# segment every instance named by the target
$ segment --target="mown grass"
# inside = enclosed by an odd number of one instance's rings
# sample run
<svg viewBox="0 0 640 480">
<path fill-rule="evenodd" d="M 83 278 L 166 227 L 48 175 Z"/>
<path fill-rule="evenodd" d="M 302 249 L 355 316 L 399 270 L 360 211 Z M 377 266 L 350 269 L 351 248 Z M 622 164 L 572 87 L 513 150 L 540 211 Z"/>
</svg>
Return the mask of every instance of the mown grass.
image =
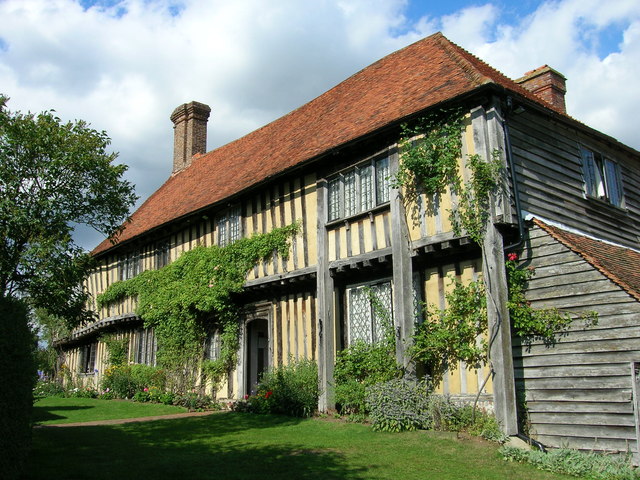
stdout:
<svg viewBox="0 0 640 480">
<path fill-rule="evenodd" d="M 34 406 L 34 423 L 44 425 L 84 422 L 103 420 L 121 419 L 182 413 L 188 411 L 184 408 L 168 405 L 145 403 L 140 403 L 129 401 L 107 400 L 88 398 L 75 398 L 47 397 L 37 401 Z"/>
<path fill-rule="evenodd" d="M 325 419 L 298 419 L 226 412 L 208 416 L 104 426 L 56 428 L 39 428 L 34 430 L 34 445 L 25 479 L 137 479 L 142 478 L 165 479 L 181 478 L 198 479 L 395 479 L 498 479 L 557 480 L 574 478 L 539 471 L 530 466 L 505 462 L 498 455 L 497 446 L 474 438 L 457 438 L 456 434 L 422 431 L 398 434 L 375 433 L 366 425 L 341 423 Z"/>
</svg>

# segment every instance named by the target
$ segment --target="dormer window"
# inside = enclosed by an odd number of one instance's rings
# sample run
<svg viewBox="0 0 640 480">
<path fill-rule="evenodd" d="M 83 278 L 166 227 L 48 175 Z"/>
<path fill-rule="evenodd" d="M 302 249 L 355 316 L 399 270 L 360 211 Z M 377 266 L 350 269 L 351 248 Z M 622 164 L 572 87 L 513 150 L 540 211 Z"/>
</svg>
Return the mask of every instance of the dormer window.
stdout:
<svg viewBox="0 0 640 480">
<path fill-rule="evenodd" d="M 354 168 L 344 171 L 328 181 L 328 221 L 349 217 L 370 210 L 379 205 L 389 202 L 389 157 L 383 157 L 361 164 Z"/>
<path fill-rule="evenodd" d="M 585 193 L 587 197 L 596 198 L 607 202 L 613 205 L 620 207 L 622 203 L 622 189 L 618 164 L 612 160 L 603 156 L 601 153 L 583 147 L 581 150 L 582 163 L 585 186 Z"/>
<path fill-rule="evenodd" d="M 241 210 L 238 205 L 227 210 L 223 215 L 219 217 L 217 222 L 218 236 L 218 245 L 222 247 L 228 245 L 242 237 L 241 220 Z"/>
</svg>

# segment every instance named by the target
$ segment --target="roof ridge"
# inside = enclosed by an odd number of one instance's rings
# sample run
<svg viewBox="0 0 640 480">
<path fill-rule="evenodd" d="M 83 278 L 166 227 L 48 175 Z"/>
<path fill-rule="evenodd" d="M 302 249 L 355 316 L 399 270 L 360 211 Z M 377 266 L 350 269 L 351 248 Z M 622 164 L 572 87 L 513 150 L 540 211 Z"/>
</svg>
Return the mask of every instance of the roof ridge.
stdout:
<svg viewBox="0 0 640 480">
<path fill-rule="evenodd" d="M 640 291 L 623 279 L 600 261 L 597 257 L 587 252 L 573 241 L 562 233 L 579 236 L 597 242 L 640 255 L 637 251 L 631 248 L 604 241 L 596 238 L 565 230 L 558 226 L 547 225 L 544 221 L 538 218 L 533 218 L 534 224 L 546 231 L 550 236 L 575 253 L 579 255 L 604 275 L 620 287 L 635 299 L 640 301 Z"/>
<path fill-rule="evenodd" d="M 484 63 L 458 45 L 451 41 L 440 32 L 437 32 L 434 36 L 434 38 L 442 47 L 447 56 L 461 67 L 464 73 L 467 74 L 468 78 L 480 85 L 491 82 L 493 80 L 483 74 L 466 58 L 462 55 L 459 54 L 462 52 L 467 53 L 482 63 Z"/>
</svg>

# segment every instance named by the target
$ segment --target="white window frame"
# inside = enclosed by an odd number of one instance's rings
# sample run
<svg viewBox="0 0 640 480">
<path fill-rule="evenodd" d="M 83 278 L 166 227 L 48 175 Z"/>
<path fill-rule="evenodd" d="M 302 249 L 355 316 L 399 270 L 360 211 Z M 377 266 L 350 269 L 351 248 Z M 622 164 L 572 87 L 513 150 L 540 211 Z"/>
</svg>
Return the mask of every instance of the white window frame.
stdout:
<svg viewBox="0 0 640 480">
<path fill-rule="evenodd" d="M 590 148 L 582 146 L 581 149 L 582 169 L 584 182 L 585 194 L 587 198 L 596 198 L 621 208 L 623 204 L 623 191 L 620 172 L 620 168 L 617 162 Z"/>
<path fill-rule="evenodd" d="M 339 173 L 328 179 L 327 212 L 329 222 L 346 218 L 365 212 L 389 202 L 390 198 L 390 191 L 389 166 L 390 160 L 388 156 L 379 156 Z"/>
<path fill-rule="evenodd" d="M 218 245 L 222 247 L 230 244 L 242 238 L 243 233 L 242 230 L 242 220 L 241 209 L 239 204 L 228 209 L 221 215 L 217 218 L 218 241 Z"/>
</svg>

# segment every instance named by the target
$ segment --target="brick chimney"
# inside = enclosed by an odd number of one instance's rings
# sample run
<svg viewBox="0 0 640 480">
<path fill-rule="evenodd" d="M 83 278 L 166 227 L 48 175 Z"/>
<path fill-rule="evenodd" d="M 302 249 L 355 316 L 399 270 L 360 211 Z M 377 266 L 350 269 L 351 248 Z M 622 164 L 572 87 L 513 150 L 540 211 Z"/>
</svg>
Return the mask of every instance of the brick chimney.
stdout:
<svg viewBox="0 0 640 480">
<path fill-rule="evenodd" d="M 174 125 L 174 144 L 173 167 L 172 175 L 190 165 L 193 156 L 198 153 L 206 153 L 207 127 L 207 123 L 211 110 L 209 106 L 198 102 L 192 101 L 176 108 L 171 115 L 170 118 Z"/>
<path fill-rule="evenodd" d="M 545 65 L 534 70 L 528 72 L 522 77 L 514 81 L 519 84 L 543 100 L 549 103 L 566 114 L 565 96 L 566 90 L 566 78 L 560 73 L 547 65 Z"/>
</svg>

